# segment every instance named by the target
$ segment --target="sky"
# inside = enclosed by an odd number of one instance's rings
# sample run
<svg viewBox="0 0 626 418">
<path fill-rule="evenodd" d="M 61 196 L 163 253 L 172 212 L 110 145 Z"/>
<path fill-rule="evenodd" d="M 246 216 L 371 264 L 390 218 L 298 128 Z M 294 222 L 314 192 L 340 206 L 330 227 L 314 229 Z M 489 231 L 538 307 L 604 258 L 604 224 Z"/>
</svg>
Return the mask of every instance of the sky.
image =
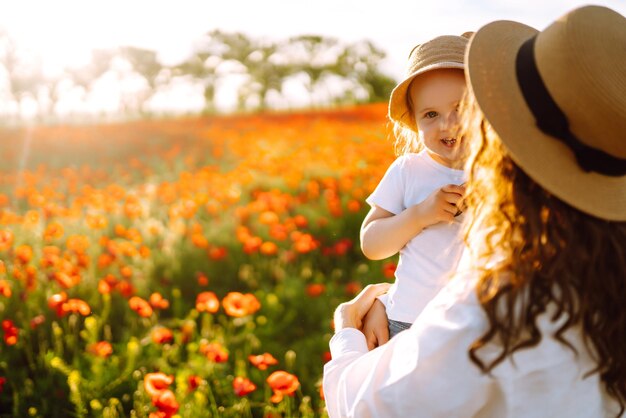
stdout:
<svg viewBox="0 0 626 418">
<path fill-rule="evenodd" d="M 214 29 L 243 32 L 250 36 L 271 39 L 283 39 L 294 35 L 311 34 L 331 36 L 348 42 L 368 39 L 388 54 L 380 69 L 397 80 L 403 76 L 407 54 L 416 44 L 442 34 L 460 34 L 466 31 L 473 31 L 493 20 L 514 20 L 541 29 L 573 8 L 590 3 L 583 0 L 391 0 L 384 1 L 362 0 L 176 0 L 169 1 L 157 0 L 21 0 L 0 2 L 0 28 L 7 30 L 18 43 L 43 56 L 44 63 L 51 72 L 64 65 L 78 65 L 88 60 L 90 49 L 129 45 L 156 50 L 163 64 L 176 64 L 182 61 L 191 53 L 194 43 L 205 33 Z M 626 16 L 626 0 L 599 0 L 591 4 L 606 5 Z"/>
</svg>

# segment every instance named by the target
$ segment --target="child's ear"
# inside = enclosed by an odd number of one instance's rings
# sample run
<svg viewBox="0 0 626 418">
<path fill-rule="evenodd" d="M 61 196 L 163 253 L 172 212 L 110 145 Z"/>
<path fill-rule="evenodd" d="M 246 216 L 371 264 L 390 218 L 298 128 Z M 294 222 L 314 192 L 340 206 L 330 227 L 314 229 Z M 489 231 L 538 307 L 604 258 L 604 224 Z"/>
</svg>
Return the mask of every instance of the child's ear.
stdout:
<svg viewBox="0 0 626 418">
<path fill-rule="evenodd" d="M 465 32 L 460 36 L 467 39 L 469 39 L 473 36 L 475 32 L 471 31 L 466 31 L 468 32 Z"/>
</svg>

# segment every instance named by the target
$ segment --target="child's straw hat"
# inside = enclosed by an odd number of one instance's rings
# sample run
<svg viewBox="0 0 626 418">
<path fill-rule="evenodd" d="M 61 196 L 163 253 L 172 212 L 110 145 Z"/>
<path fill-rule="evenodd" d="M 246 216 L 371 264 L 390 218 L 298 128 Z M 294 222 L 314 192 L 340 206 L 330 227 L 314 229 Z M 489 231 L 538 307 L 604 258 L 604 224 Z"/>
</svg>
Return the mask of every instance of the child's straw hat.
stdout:
<svg viewBox="0 0 626 418">
<path fill-rule="evenodd" d="M 606 7 L 586 6 L 574 10 L 557 20 L 541 32 L 517 22 L 497 21 L 484 26 L 473 37 L 468 48 L 466 74 L 479 106 L 517 164 L 537 183 L 563 201 L 584 212 L 607 220 L 626 221 L 626 18 Z"/>
<path fill-rule="evenodd" d="M 411 82 L 418 75 L 436 69 L 464 69 L 464 56 L 469 37 L 472 33 L 468 32 L 460 36 L 447 35 L 438 37 L 414 47 L 409 56 L 407 69 L 405 78 L 394 88 L 390 96 L 389 109 L 389 119 L 400 123 L 409 129 L 416 130 L 414 118 L 409 109 L 407 93 Z"/>
</svg>

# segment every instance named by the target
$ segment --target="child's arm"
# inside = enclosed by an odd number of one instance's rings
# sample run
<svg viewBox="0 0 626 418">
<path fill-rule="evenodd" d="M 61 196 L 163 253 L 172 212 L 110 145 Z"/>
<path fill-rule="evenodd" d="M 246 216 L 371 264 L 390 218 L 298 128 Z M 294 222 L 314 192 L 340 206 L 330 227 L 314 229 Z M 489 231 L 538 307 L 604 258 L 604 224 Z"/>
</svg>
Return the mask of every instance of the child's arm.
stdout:
<svg viewBox="0 0 626 418">
<path fill-rule="evenodd" d="M 421 232 L 424 228 L 442 221 L 451 222 L 458 210 L 457 205 L 461 200 L 466 187 L 450 184 L 438 189 L 422 202 L 410 207 L 396 215 L 375 205 L 366 216 L 362 225 L 360 235 L 362 252 L 368 258 L 374 260 L 384 259 L 394 255 L 410 240 Z"/>
<path fill-rule="evenodd" d="M 389 339 L 388 319 L 386 313 L 386 309 L 383 303 L 378 299 L 376 299 L 363 320 L 363 327 L 362 331 L 366 338 L 368 349 L 371 350 L 386 343 Z"/>
</svg>

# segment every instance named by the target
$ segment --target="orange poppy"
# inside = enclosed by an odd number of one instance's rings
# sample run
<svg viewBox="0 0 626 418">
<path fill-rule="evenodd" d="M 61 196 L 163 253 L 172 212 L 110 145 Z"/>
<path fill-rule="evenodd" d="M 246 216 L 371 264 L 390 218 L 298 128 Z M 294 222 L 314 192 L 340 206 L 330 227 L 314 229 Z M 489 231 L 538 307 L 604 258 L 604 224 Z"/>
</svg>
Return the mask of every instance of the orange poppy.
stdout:
<svg viewBox="0 0 626 418">
<path fill-rule="evenodd" d="M 134 296 L 129 299 L 129 304 L 130 308 L 136 312 L 142 317 L 149 317 L 153 314 L 153 309 L 147 301 L 137 296 Z"/>
<path fill-rule="evenodd" d="M 244 242 L 244 246 L 243 249 L 247 254 L 251 254 L 257 252 L 261 246 L 263 242 L 261 238 L 257 236 L 251 236 Z"/>
<path fill-rule="evenodd" d="M 160 326 L 154 328 L 151 333 L 152 341 L 158 344 L 168 344 L 174 342 L 174 337 L 172 331 L 168 328 Z"/>
<path fill-rule="evenodd" d="M 28 245 L 22 244 L 24 245 L 19 245 L 15 250 L 15 257 L 20 263 L 25 264 L 29 263 L 33 256 L 33 252 L 32 248 Z"/>
<path fill-rule="evenodd" d="M 348 211 L 355 213 L 355 212 L 359 212 L 359 211 L 361 208 L 361 204 L 359 201 L 352 199 L 347 203 L 347 207 Z"/>
<path fill-rule="evenodd" d="M 306 228 L 308 225 L 308 221 L 306 217 L 300 214 L 293 217 L 293 220 L 295 224 L 298 228 Z"/>
<path fill-rule="evenodd" d="M 56 239 L 58 239 L 62 237 L 64 233 L 64 229 L 62 225 L 57 222 L 52 222 L 47 225 L 43 235 L 45 241 L 50 241 Z"/>
<path fill-rule="evenodd" d="M 121 280 L 115 284 L 115 288 L 123 297 L 127 298 L 131 297 L 134 293 L 135 289 L 132 285 L 132 284 L 125 280 Z"/>
<path fill-rule="evenodd" d="M 87 215 L 85 220 L 89 228 L 96 230 L 101 230 L 107 227 L 108 223 L 108 222 L 107 218 L 102 215 L 98 214 L 99 215 Z"/>
<path fill-rule="evenodd" d="M 150 305 L 155 309 L 167 309 L 169 306 L 169 301 L 163 298 L 161 294 L 159 292 L 155 292 L 150 295 L 149 300 Z"/>
<path fill-rule="evenodd" d="M 127 279 L 133 276 L 133 270 L 131 266 L 123 266 L 121 267 L 120 268 L 120 275 L 125 278 Z"/>
<path fill-rule="evenodd" d="M 268 255 L 274 255 L 277 253 L 278 249 L 277 245 L 273 242 L 267 241 L 260 246 L 260 250 L 261 254 Z"/>
<path fill-rule="evenodd" d="M 216 342 L 212 343 L 208 343 L 204 341 L 200 343 L 199 352 L 207 357 L 208 360 L 214 362 L 219 363 L 223 363 L 227 361 L 229 357 L 229 353 L 226 351 L 222 345 Z"/>
<path fill-rule="evenodd" d="M 271 225 L 269 233 L 271 237 L 278 241 L 283 241 L 287 239 L 288 237 L 288 230 L 287 226 L 279 224 L 273 224 L 275 225 Z"/>
<path fill-rule="evenodd" d="M 10 282 L 6 280 L 2 279 L 0 281 L 0 295 L 1 295 L 8 298 L 11 297 L 12 293 Z"/>
<path fill-rule="evenodd" d="M 91 313 L 91 309 L 89 305 L 84 301 L 80 299 L 70 299 L 61 305 L 61 307 L 63 314 L 68 313 L 78 313 L 83 316 L 87 316 Z"/>
<path fill-rule="evenodd" d="M 88 352 L 98 357 L 104 358 L 108 358 L 113 352 L 112 345 L 107 341 L 98 341 L 100 342 L 93 343 L 88 346 L 87 349 Z"/>
<path fill-rule="evenodd" d="M 275 224 L 279 222 L 279 218 L 277 214 L 275 212 L 269 211 L 265 211 L 260 214 L 259 215 L 259 222 L 266 225 L 270 225 Z"/>
<path fill-rule="evenodd" d="M 266 380 L 274 394 L 271 399 L 272 401 L 276 403 L 281 401 L 284 395 L 292 396 L 300 386 L 300 384 L 296 376 L 285 371 L 274 371 Z"/>
<path fill-rule="evenodd" d="M 101 280 L 99 280 L 97 290 L 98 288 L 98 292 L 103 295 L 108 294 L 110 294 L 111 290 L 111 286 L 108 282 L 103 279 Z"/>
<path fill-rule="evenodd" d="M 218 311 L 219 307 L 219 301 L 215 293 L 208 291 L 199 293 L 197 296 L 196 301 L 196 310 L 199 312 L 205 312 L 214 313 Z"/>
<path fill-rule="evenodd" d="M 294 233 L 299 231 L 295 231 L 292 235 L 292 239 L 294 242 L 294 248 L 297 252 L 302 254 L 310 252 L 314 250 L 319 246 L 319 242 L 313 238 L 313 236 L 307 233 Z"/>
<path fill-rule="evenodd" d="M 226 295 L 222 301 L 222 304 L 227 315 L 235 317 L 243 317 L 254 313 L 259 310 L 261 306 L 259 301 L 254 295 L 249 293 L 245 294 L 238 292 L 231 292 Z"/>
<path fill-rule="evenodd" d="M 63 291 L 57 294 L 54 294 L 48 298 L 48 307 L 53 310 L 55 310 L 58 316 L 63 316 L 62 304 L 66 302 L 68 297 L 66 293 Z"/>
<path fill-rule="evenodd" d="M 55 246 L 44 246 L 42 253 L 42 257 L 40 261 L 41 267 L 45 268 L 54 266 L 60 263 L 61 257 L 60 258 L 61 253 L 61 249 Z"/>
<path fill-rule="evenodd" d="M 115 260 L 114 256 L 108 253 L 103 253 L 98 256 L 98 258 L 97 265 L 99 269 L 103 269 L 111 265 Z"/>
<path fill-rule="evenodd" d="M 88 237 L 83 235 L 72 235 L 67 238 L 66 245 L 67 249 L 77 254 L 81 254 L 85 253 L 88 248 L 89 248 L 90 244 Z"/>
<path fill-rule="evenodd" d="M 63 288 L 68 289 L 74 286 L 80 282 L 80 275 L 76 274 L 67 273 L 63 271 L 58 271 L 52 274 L 52 278 Z"/>
<path fill-rule="evenodd" d="M 205 237 L 200 233 L 196 233 L 191 236 L 191 238 L 192 242 L 195 247 L 204 249 L 208 247 L 209 243 L 206 237 Z"/>
<path fill-rule="evenodd" d="M 197 274 L 196 272 L 197 281 L 198 285 L 203 286 L 207 286 L 209 282 L 209 280 L 207 276 L 203 273 L 202 272 L 198 272 Z"/>
<path fill-rule="evenodd" d="M 207 252 L 209 257 L 213 260 L 220 260 L 225 258 L 228 254 L 227 249 L 223 247 L 211 247 Z"/>
<path fill-rule="evenodd" d="M 13 244 L 13 232 L 10 231 L 0 230 L 0 251 L 5 251 L 9 249 Z"/>
</svg>

